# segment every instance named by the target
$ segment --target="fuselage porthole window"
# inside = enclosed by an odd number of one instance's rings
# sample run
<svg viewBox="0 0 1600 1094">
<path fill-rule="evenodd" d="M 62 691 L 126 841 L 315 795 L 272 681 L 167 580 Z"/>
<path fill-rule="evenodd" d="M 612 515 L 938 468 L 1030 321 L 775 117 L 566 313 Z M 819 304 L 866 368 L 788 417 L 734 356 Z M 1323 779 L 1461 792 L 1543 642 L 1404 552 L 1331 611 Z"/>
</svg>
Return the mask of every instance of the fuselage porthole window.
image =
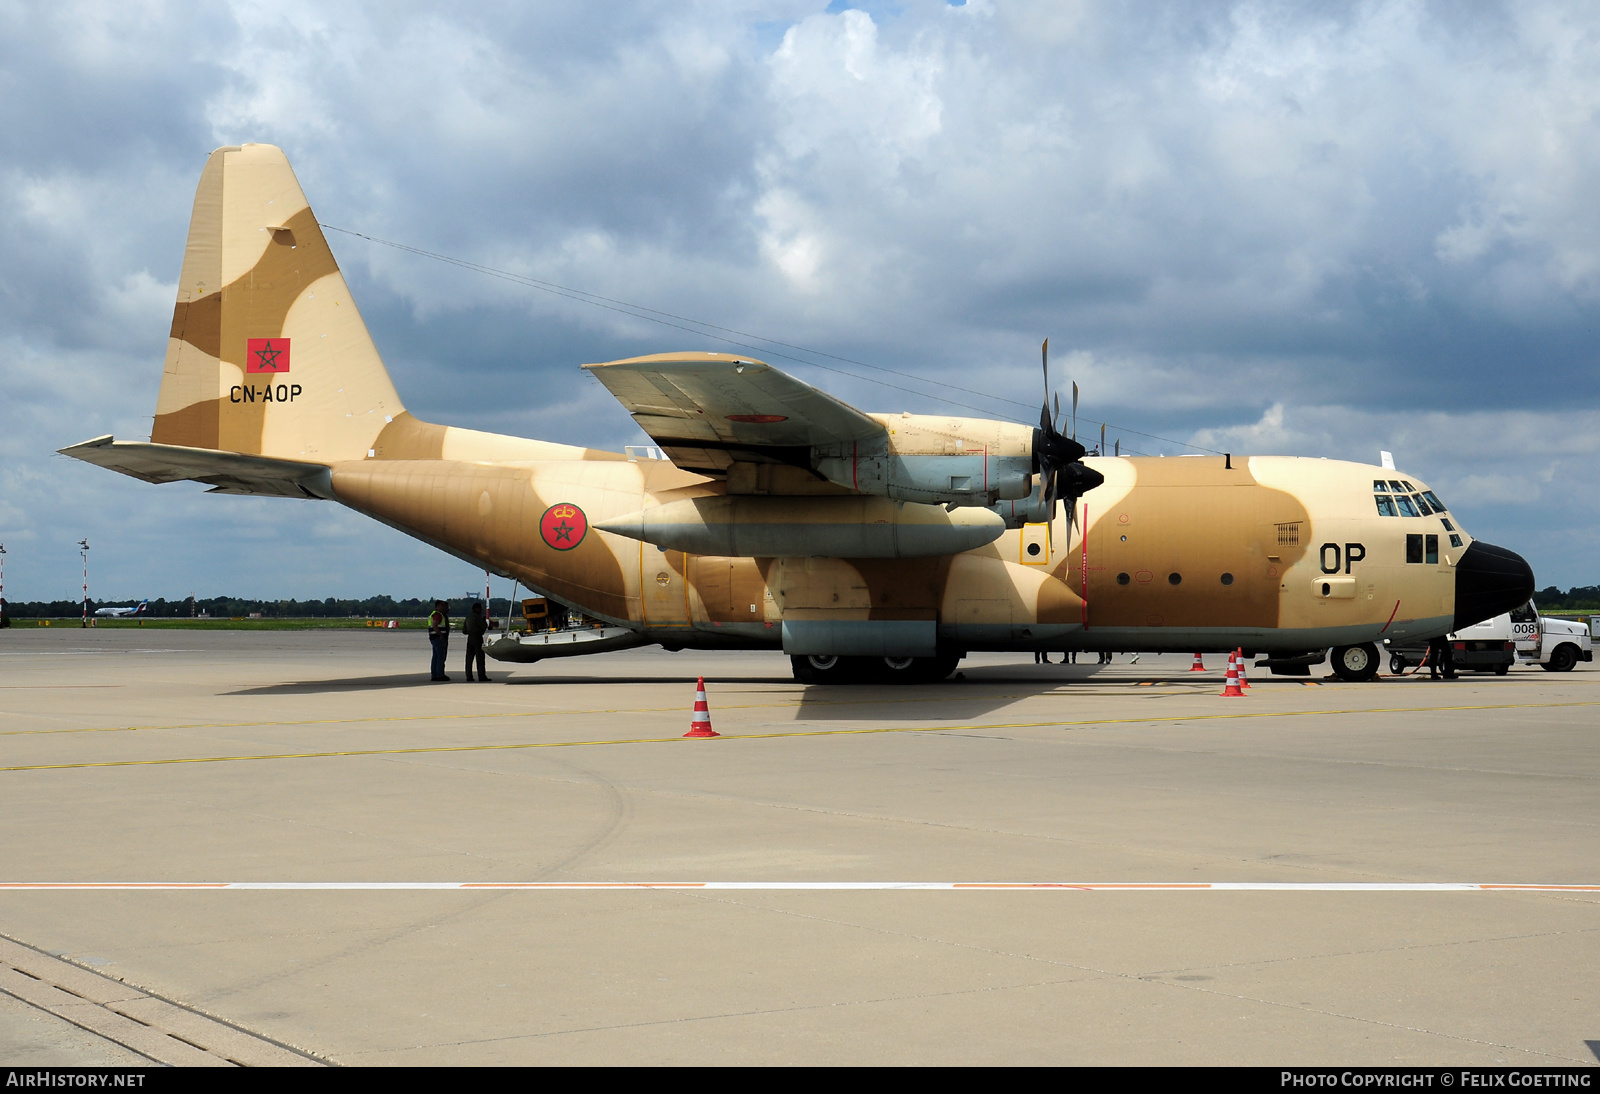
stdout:
<svg viewBox="0 0 1600 1094">
<path fill-rule="evenodd" d="M 1227 586 L 1232 586 L 1234 579 L 1234 574 L 1225 572 L 1221 576 L 1220 580 L 1222 585 Z"/>
<path fill-rule="evenodd" d="M 1171 585 L 1176 586 L 1180 584 L 1182 580 L 1181 574 L 1175 572 L 1169 573 L 1168 580 Z"/>
<path fill-rule="evenodd" d="M 1130 581 L 1130 574 L 1123 572 L 1117 575 L 1116 580 L 1118 585 L 1127 585 Z"/>
</svg>

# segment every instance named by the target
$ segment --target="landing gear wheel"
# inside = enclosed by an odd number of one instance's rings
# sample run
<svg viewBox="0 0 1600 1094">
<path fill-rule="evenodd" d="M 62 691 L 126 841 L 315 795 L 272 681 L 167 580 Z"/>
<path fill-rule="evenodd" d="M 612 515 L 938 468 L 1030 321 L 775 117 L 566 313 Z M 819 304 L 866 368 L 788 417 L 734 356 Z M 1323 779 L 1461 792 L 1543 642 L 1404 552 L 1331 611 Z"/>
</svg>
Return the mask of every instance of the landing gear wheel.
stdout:
<svg viewBox="0 0 1600 1094">
<path fill-rule="evenodd" d="M 822 656 L 792 656 L 791 661 L 793 676 L 796 681 L 806 684 L 831 684 L 847 682 L 853 675 L 848 659 L 830 655 Z"/>
<path fill-rule="evenodd" d="M 944 656 L 940 657 L 883 657 L 880 662 L 871 662 L 872 667 L 877 669 L 877 678 L 893 683 L 913 684 L 938 682 L 949 676 L 959 662 L 960 657 Z"/>
<path fill-rule="evenodd" d="M 1390 660 L 1389 665 L 1391 674 L 1396 675 L 1403 675 L 1408 667 L 1407 661 L 1397 654 L 1392 654 Z"/>
<path fill-rule="evenodd" d="M 1375 646 L 1369 643 L 1353 646 L 1337 647 L 1332 650 L 1332 666 L 1334 671 L 1341 679 L 1352 682 L 1362 682 L 1372 679 L 1378 674 L 1379 656 Z"/>
<path fill-rule="evenodd" d="M 1564 644 L 1553 650 L 1548 661 L 1541 665 L 1546 671 L 1558 672 L 1572 671 L 1577 660 L 1577 656 L 1572 646 Z"/>
</svg>

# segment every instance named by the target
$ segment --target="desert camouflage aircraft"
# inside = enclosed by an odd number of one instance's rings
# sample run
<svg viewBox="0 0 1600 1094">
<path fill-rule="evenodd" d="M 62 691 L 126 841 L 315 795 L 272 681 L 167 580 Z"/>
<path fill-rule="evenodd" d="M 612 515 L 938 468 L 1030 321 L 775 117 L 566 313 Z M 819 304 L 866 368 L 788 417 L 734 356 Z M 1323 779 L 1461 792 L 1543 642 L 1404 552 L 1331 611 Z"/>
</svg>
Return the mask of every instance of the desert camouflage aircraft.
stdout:
<svg viewBox="0 0 1600 1094">
<path fill-rule="evenodd" d="M 406 413 L 284 153 L 267 144 L 217 149 L 200 177 L 150 443 L 94 438 L 62 452 L 149 482 L 202 481 L 216 492 L 334 500 L 538 592 L 583 617 L 581 626 L 503 639 L 491 648 L 502 659 L 524 661 L 654 643 L 670 648 L 781 648 L 803 681 L 943 678 L 969 650 L 1246 650 L 1285 670 L 1333 655 L 1335 671 L 1356 680 L 1377 671 L 1379 640 L 1441 635 L 1527 602 L 1534 576 L 1520 556 L 1469 537 L 1425 484 L 1379 467 L 1318 459 L 1271 457 L 1097 458 L 1057 429 L 1047 407 L 1038 428 L 985 419 L 862 412 L 749 356 L 682 352 L 586 365 L 668 457 L 652 459 L 432 424 Z"/>
</svg>

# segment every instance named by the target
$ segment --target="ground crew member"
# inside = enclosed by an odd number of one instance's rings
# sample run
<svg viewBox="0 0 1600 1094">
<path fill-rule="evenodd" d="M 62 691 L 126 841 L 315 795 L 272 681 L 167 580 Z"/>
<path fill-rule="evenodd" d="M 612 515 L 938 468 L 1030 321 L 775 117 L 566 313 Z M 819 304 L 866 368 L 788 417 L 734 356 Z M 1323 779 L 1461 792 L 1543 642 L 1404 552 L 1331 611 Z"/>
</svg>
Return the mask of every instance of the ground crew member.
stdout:
<svg viewBox="0 0 1600 1094">
<path fill-rule="evenodd" d="M 445 661 L 447 650 L 449 623 L 447 613 L 448 606 L 446 601 L 436 599 L 433 610 L 428 619 L 428 635 L 432 647 L 431 680 L 448 682 L 450 678 L 445 675 Z"/>
<path fill-rule="evenodd" d="M 463 625 L 463 629 L 466 636 L 466 662 L 465 667 L 467 682 L 474 682 L 473 667 L 476 660 L 478 682 L 488 682 L 485 665 L 484 638 L 487 626 L 483 602 L 474 601 L 469 614 Z"/>
</svg>

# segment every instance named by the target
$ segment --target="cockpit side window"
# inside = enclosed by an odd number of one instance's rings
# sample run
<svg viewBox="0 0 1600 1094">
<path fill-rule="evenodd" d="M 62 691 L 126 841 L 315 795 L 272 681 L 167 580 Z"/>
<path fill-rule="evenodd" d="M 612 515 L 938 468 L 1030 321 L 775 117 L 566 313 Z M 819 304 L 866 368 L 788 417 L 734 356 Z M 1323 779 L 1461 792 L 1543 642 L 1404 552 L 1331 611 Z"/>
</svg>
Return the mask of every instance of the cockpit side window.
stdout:
<svg viewBox="0 0 1600 1094">
<path fill-rule="evenodd" d="M 1397 516 L 1398 514 L 1393 498 L 1386 494 L 1375 496 L 1375 502 L 1380 516 Z"/>
<path fill-rule="evenodd" d="M 1394 500 L 1401 512 L 1401 516 L 1415 517 L 1420 515 L 1415 505 L 1410 496 L 1402 494 L 1395 497 Z"/>
<path fill-rule="evenodd" d="M 1412 499 L 1420 512 L 1424 516 L 1432 515 L 1432 511 L 1427 502 L 1419 495 L 1414 495 Z"/>
<path fill-rule="evenodd" d="M 1422 495 L 1433 508 L 1437 512 L 1444 513 L 1447 509 L 1432 490 L 1423 490 Z"/>
</svg>

